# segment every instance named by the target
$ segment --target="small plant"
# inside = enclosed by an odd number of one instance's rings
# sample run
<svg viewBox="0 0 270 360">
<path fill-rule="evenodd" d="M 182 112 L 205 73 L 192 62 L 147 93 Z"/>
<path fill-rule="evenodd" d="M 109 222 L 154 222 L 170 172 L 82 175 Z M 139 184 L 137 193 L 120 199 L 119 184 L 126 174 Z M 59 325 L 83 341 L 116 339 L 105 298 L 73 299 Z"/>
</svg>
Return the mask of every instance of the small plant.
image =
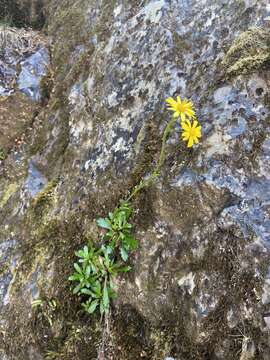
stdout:
<svg viewBox="0 0 270 360">
<path fill-rule="evenodd" d="M 133 227 L 128 221 L 131 216 L 133 211 L 129 203 L 123 201 L 114 211 L 109 213 L 107 218 L 99 218 L 97 221 L 98 226 L 107 230 L 107 231 L 104 237 L 109 243 L 110 249 L 119 249 L 121 257 L 125 262 L 128 260 L 129 252 L 136 249 L 138 247 L 138 243 L 132 234 L 131 231 Z"/>
<path fill-rule="evenodd" d="M 80 259 L 74 264 L 75 272 L 69 278 L 70 281 L 74 281 L 78 283 L 72 292 L 79 295 L 84 299 L 82 303 L 83 308 L 91 315 L 98 307 L 101 314 L 108 313 L 110 304 L 110 299 L 112 299 L 116 296 L 114 283 L 113 281 L 117 274 L 121 272 L 126 272 L 130 270 L 130 266 L 124 266 L 116 260 L 113 250 L 109 245 L 104 245 L 99 249 L 95 249 L 91 244 L 78 251 L 74 254 Z"/>
</svg>

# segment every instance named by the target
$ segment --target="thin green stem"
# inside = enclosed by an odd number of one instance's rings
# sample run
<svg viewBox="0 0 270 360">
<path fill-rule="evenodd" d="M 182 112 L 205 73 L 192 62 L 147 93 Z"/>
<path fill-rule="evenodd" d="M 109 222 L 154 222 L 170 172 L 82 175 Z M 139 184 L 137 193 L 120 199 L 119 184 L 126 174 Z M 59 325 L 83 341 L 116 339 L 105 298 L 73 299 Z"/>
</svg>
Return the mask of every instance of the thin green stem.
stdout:
<svg viewBox="0 0 270 360">
<path fill-rule="evenodd" d="M 171 131 L 175 124 L 177 120 L 176 118 L 172 118 L 165 128 L 162 137 L 162 145 L 158 161 L 156 166 L 150 175 L 147 179 L 143 180 L 136 186 L 135 187 L 130 195 L 127 199 L 126 201 L 128 202 L 133 198 L 135 197 L 137 193 L 141 191 L 143 189 L 151 185 L 153 182 L 160 174 L 161 167 L 163 166 L 166 157 L 165 154 L 166 142 L 171 132 Z"/>
</svg>

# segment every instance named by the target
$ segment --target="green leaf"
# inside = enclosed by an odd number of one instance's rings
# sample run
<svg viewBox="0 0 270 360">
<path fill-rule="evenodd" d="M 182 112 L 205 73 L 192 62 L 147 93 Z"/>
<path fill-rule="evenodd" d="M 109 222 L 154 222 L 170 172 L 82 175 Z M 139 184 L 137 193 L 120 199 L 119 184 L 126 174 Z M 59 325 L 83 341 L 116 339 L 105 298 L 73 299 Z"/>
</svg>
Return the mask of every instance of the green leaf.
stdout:
<svg viewBox="0 0 270 360">
<path fill-rule="evenodd" d="M 119 267 L 115 267 L 115 270 L 118 272 L 127 272 L 131 270 L 132 268 L 129 266 L 117 266 Z"/>
<path fill-rule="evenodd" d="M 76 263 L 74 263 L 74 267 L 77 272 L 81 274 L 82 274 L 82 270 L 78 264 Z"/>
<path fill-rule="evenodd" d="M 104 284 L 103 291 L 103 295 L 102 299 L 103 305 L 105 310 L 109 308 L 109 299 L 108 290 L 106 284 Z"/>
<path fill-rule="evenodd" d="M 71 281 L 79 281 L 81 279 L 81 275 L 79 274 L 74 274 L 70 276 L 69 276 L 68 280 Z"/>
<path fill-rule="evenodd" d="M 86 268 L 86 269 L 85 273 L 86 277 L 90 277 L 89 276 L 91 272 L 91 267 L 88 265 Z"/>
<path fill-rule="evenodd" d="M 128 259 L 128 254 L 126 250 L 122 247 L 120 249 L 120 253 L 123 260 L 124 261 L 126 262 Z"/>
<path fill-rule="evenodd" d="M 33 301 L 32 301 L 31 305 L 33 308 L 36 307 L 40 306 L 44 303 L 43 302 L 41 299 L 37 299 Z"/>
<path fill-rule="evenodd" d="M 85 245 L 83 249 L 84 255 L 86 257 L 87 257 L 89 253 L 88 249 L 89 248 Z"/>
<path fill-rule="evenodd" d="M 105 312 L 104 305 L 102 301 L 101 301 L 99 306 L 100 312 L 101 315 Z"/>
<path fill-rule="evenodd" d="M 104 218 L 100 218 L 96 221 L 98 226 L 102 228 L 109 229 L 110 231 L 111 227 L 111 224 L 109 220 Z"/>
<path fill-rule="evenodd" d="M 81 284 L 77 285 L 73 290 L 73 294 L 77 294 L 81 289 Z"/>
<path fill-rule="evenodd" d="M 76 251 L 75 254 L 77 257 L 84 258 L 84 254 L 83 250 L 78 250 L 80 251 Z"/>
<path fill-rule="evenodd" d="M 138 246 L 138 241 L 131 235 L 126 233 L 125 236 L 125 238 L 123 240 L 123 246 L 124 246 L 126 250 L 135 250 Z"/>
<path fill-rule="evenodd" d="M 87 308 L 88 313 L 92 314 L 96 309 L 97 305 L 98 307 L 99 300 L 94 300 L 88 308 L 88 310 Z"/>
<path fill-rule="evenodd" d="M 85 295 L 93 296 L 93 294 L 89 289 L 83 288 L 81 291 L 82 294 L 87 294 Z"/>
<path fill-rule="evenodd" d="M 90 268 L 91 266 L 92 271 L 94 274 L 97 273 L 97 268 L 92 264 L 90 264 Z"/>
<path fill-rule="evenodd" d="M 97 294 L 98 297 L 101 297 L 101 284 L 99 282 L 95 282 L 97 283 L 92 287 L 93 291 Z"/>
<path fill-rule="evenodd" d="M 106 246 L 107 250 L 107 254 L 112 254 L 113 252 L 113 250 L 111 246 L 109 245 Z"/>
<path fill-rule="evenodd" d="M 113 237 L 114 233 L 114 231 L 113 230 L 109 230 L 106 234 L 106 237 L 109 238 Z"/>
<path fill-rule="evenodd" d="M 134 237 L 130 236 L 128 238 L 128 243 L 131 250 L 134 250 L 138 248 L 138 242 Z"/>
<path fill-rule="evenodd" d="M 117 295 L 115 291 L 113 289 L 109 289 L 109 294 L 110 298 L 115 299 L 116 299 Z"/>
</svg>

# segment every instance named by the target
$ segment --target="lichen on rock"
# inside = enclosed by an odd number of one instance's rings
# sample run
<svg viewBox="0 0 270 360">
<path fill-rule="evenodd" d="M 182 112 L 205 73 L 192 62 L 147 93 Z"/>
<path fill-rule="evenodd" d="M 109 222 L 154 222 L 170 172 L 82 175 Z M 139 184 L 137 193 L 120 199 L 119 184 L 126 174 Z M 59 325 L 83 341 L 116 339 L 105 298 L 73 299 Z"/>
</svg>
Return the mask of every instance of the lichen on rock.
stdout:
<svg viewBox="0 0 270 360">
<path fill-rule="evenodd" d="M 229 49 L 226 53 L 225 57 L 222 62 L 222 65 L 225 69 L 227 76 L 237 76 L 243 74 L 247 74 L 253 72 L 257 70 L 262 70 L 270 66 L 270 30 L 266 28 L 253 27 L 242 33 L 235 39 L 233 43 Z"/>
</svg>

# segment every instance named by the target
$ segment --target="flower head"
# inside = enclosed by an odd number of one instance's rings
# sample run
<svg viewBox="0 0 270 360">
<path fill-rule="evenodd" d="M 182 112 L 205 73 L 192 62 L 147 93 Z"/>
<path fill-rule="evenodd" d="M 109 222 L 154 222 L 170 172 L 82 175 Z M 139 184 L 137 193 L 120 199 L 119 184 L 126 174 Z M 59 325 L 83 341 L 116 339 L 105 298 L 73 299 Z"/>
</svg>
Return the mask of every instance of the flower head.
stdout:
<svg viewBox="0 0 270 360">
<path fill-rule="evenodd" d="M 168 110 L 172 111 L 174 112 L 173 117 L 177 118 L 179 115 L 181 119 L 181 122 L 185 122 L 186 118 L 186 116 L 190 118 L 194 118 L 195 117 L 195 113 L 192 102 L 185 99 L 181 101 L 181 100 L 180 96 L 177 96 L 177 100 L 175 100 L 171 97 L 169 97 L 166 101 L 168 105 Z"/>
<path fill-rule="evenodd" d="M 193 124 L 188 120 L 185 121 L 187 122 L 182 122 L 181 127 L 182 125 L 183 130 L 182 137 L 184 141 L 188 141 L 187 146 L 188 147 L 192 147 L 194 143 L 196 144 L 200 141 L 197 139 L 201 138 L 201 127 L 196 119 L 195 121 L 194 119 Z"/>
</svg>

